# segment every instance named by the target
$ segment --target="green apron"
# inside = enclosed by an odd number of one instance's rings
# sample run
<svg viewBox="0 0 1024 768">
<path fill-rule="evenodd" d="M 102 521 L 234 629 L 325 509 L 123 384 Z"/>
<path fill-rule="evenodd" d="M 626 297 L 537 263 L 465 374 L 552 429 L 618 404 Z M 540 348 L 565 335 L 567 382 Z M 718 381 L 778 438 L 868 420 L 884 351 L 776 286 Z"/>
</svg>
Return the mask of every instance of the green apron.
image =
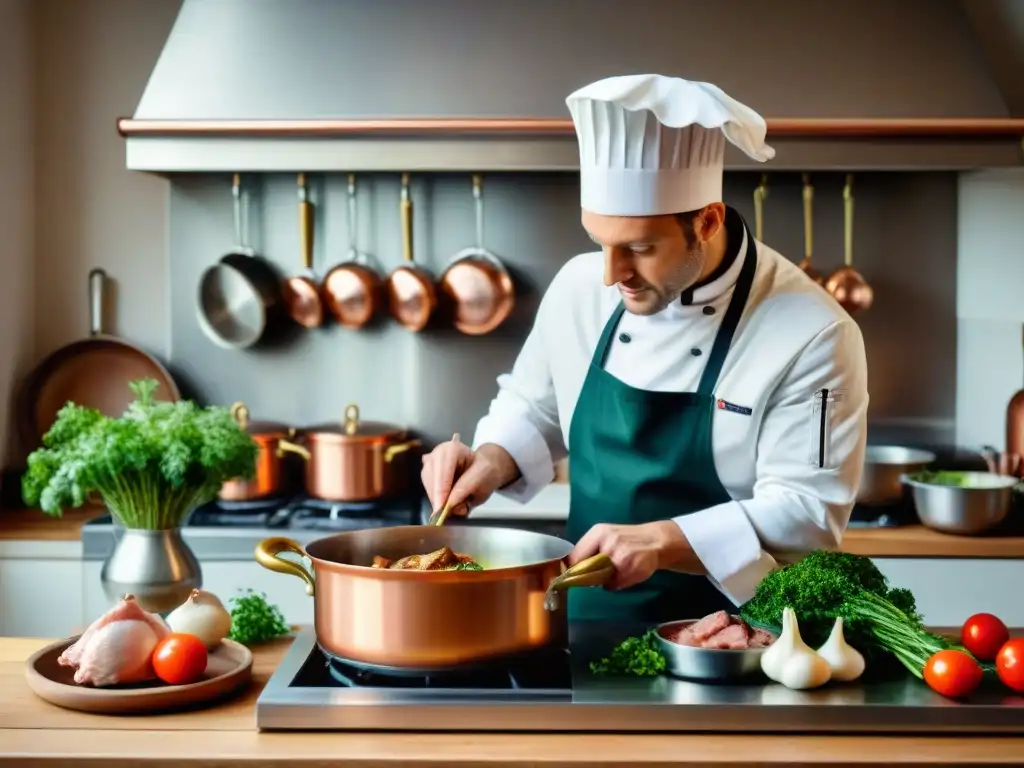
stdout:
<svg viewBox="0 0 1024 768">
<path fill-rule="evenodd" d="M 732 501 L 717 475 L 712 448 L 712 422 L 716 404 L 714 391 L 750 292 L 757 261 L 755 241 L 747 230 L 747 247 L 738 281 L 709 356 L 696 393 L 651 391 L 630 387 L 604 370 L 605 359 L 624 308 L 621 302 L 604 327 L 588 371 L 570 424 L 570 509 L 565 536 L 575 544 L 595 523 L 630 525 L 666 520 Z M 570 619 L 657 622 L 699 617 L 733 606 L 705 577 L 658 570 L 648 581 L 624 590 L 607 590 L 599 587 L 568 590 L 568 612 Z"/>
</svg>

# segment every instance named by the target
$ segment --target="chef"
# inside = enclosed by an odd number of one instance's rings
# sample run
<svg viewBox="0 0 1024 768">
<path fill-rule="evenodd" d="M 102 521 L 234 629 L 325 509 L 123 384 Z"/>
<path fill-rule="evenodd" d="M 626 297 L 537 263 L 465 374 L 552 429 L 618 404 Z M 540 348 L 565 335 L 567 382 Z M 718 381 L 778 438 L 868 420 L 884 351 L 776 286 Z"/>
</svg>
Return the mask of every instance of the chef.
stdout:
<svg viewBox="0 0 1024 768">
<path fill-rule="evenodd" d="M 655 75 L 612 77 L 584 87 L 568 97 L 580 151 L 581 224 L 598 249 L 572 258 L 561 268 L 542 299 L 534 325 L 510 373 L 498 377 L 498 390 L 470 445 L 445 442 L 424 457 L 422 477 L 431 504 L 464 514 L 496 492 L 525 504 L 554 479 L 554 463 L 569 454 L 570 505 L 566 535 L 574 544 L 570 564 L 601 552 L 611 557 L 617 571 L 606 587 L 569 590 L 571 618 L 658 621 L 699 616 L 746 602 L 768 570 L 809 550 L 837 547 L 847 524 L 862 471 L 868 402 L 865 350 L 859 328 L 831 297 L 785 258 L 754 238 L 740 215 L 722 203 L 724 151 L 728 141 L 757 161 L 772 159 L 764 118 L 711 84 Z"/>
</svg>

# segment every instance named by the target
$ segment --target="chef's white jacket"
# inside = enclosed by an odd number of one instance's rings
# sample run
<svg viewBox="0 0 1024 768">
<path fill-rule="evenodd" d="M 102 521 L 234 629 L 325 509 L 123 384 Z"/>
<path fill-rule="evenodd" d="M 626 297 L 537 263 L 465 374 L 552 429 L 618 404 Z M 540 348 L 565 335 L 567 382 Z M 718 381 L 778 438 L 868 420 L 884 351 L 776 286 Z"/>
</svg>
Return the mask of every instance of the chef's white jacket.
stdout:
<svg viewBox="0 0 1024 768">
<path fill-rule="evenodd" d="M 813 283 L 790 261 L 758 241 L 758 263 L 751 293 L 714 394 L 735 408 L 716 409 L 713 418 L 713 451 L 717 474 L 733 500 L 675 519 L 716 587 L 738 605 L 750 598 L 760 580 L 781 560 L 790 561 L 813 549 L 838 547 L 849 519 L 863 467 L 868 401 L 865 349 L 859 327 L 820 286 Z M 520 468 L 522 478 L 500 492 L 508 498 L 526 503 L 554 479 L 553 463 L 568 455 L 571 418 L 600 334 L 621 299 L 617 287 L 603 285 L 603 253 L 597 252 L 576 256 L 559 271 L 543 298 L 533 327 L 510 373 L 498 377 L 499 391 L 476 430 L 473 447 L 492 442 L 506 449 Z M 604 370 L 632 387 L 660 391 L 695 391 L 745 258 L 746 242 L 725 274 L 695 291 L 690 305 L 675 302 L 657 315 L 645 317 L 624 313 L 612 342 Z"/>
</svg>

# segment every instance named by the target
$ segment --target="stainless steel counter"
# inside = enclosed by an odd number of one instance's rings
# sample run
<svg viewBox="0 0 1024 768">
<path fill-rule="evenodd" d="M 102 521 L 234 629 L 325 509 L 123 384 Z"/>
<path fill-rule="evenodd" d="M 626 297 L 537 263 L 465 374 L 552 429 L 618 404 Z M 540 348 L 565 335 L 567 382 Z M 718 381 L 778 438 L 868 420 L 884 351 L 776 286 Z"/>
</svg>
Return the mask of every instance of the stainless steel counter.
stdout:
<svg viewBox="0 0 1024 768">
<path fill-rule="evenodd" d="M 1024 698 L 991 682 L 964 704 L 934 694 L 924 683 L 906 673 L 893 681 L 832 685 L 816 691 L 798 692 L 757 679 L 746 685 L 712 685 L 693 683 L 667 677 L 615 679 L 596 677 L 589 672 L 589 661 L 600 658 L 622 638 L 642 632 L 644 628 L 582 624 L 573 624 L 570 633 L 571 683 L 520 689 L 420 687 L 345 687 L 329 681 L 311 629 L 303 630 L 261 694 L 257 706 L 258 728 L 270 730 L 554 731 L 646 732 L 735 732 L 1024 733 Z"/>
</svg>

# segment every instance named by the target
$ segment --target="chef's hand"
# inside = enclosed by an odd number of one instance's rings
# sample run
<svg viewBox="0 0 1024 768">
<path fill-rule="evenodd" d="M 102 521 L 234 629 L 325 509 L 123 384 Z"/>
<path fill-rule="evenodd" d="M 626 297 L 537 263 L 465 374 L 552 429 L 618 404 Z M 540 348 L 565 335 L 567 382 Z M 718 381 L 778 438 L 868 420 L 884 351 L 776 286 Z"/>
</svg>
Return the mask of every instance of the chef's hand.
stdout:
<svg viewBox="0 0 1024 768">
<path fill-rule="evenodd" d="M 449 515 L 467 516 L 472 506 L 481 505 L 498 489 L 519 478 L 519 468 L 506 450 L 494 444 L 484 444 L 476 451 L 458 441 L 447 441 L 436 446 L 433 451 L 423 457 L 421 480 L 433 508 L 436 512 L 449 503 Z"/>
<path fill-rule="evenodd" d="M 700 571 L 700 567 L 686 538 L 677 524 L 671 520 L 632 525 L 596 524 L 579 541 L 567 558 L 570 566 L 601 552 L 612 559 L 616 570 L 614 576 L 604 585 L 606 589 L 623 589 L 644 582 L 660 569 L 683 570 L 687 572 Z"/>
</svg>

